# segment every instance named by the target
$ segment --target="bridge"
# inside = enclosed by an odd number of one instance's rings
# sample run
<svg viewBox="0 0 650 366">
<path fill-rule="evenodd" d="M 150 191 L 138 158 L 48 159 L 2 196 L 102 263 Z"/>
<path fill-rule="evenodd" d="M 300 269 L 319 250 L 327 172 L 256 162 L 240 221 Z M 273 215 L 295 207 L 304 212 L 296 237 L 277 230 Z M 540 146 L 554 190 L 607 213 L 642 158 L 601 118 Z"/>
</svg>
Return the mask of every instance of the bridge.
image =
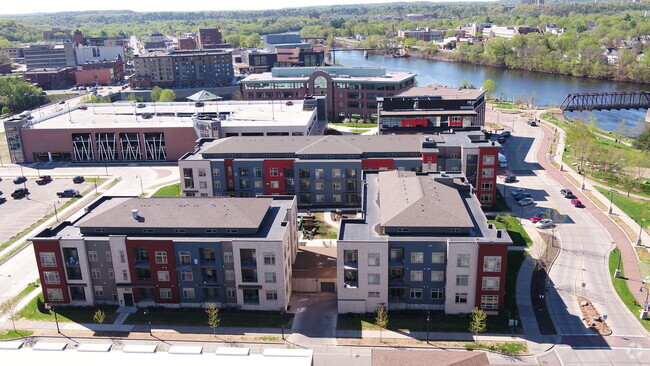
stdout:
<svg viewBox="0 0 650 366">
<path fill-rule="evenodd" d="M 650 109 L 650 92 L 646 91 L 625 91 L 623 92 L 607 92 L 585 93 L 574 93 L 568 94 L 560 106 L 561 111 L 581 111 L 604 110 L 639 109 Z"/>
</svg>

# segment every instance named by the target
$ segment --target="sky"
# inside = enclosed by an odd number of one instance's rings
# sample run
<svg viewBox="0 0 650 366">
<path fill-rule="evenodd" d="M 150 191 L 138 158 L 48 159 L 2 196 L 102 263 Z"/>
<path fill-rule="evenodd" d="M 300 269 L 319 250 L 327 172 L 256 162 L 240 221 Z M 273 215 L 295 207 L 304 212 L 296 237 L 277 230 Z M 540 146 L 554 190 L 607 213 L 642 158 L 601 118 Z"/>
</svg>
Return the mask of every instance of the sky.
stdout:
<svg viewBox="0 0 650 366">
<path fill-rule="evenodd" d="M 186 3 L 182 1 L 138 0 L 107 0 L 99 1 L 77 0 L 33 0 L 25 3 L 13 0 L 5 0 L 0 8 L 0 14 L 6 15 L 15 14 L 28 14 L 38 12 L 44 13 L 66 11 L 101 10 L 129 10 L 145 12 L 156 11 L 188 11 L 211 10 L 253 10 L 287 8 L 314 6 L 326 6 L 346 4 L 363 4 L 396 2 L 396 0 L 286 0 L 279 1 L 259 0 L 241 0 L 237 1 L 217 0 L 200 0 L 190 1 Z"/>
</svg>

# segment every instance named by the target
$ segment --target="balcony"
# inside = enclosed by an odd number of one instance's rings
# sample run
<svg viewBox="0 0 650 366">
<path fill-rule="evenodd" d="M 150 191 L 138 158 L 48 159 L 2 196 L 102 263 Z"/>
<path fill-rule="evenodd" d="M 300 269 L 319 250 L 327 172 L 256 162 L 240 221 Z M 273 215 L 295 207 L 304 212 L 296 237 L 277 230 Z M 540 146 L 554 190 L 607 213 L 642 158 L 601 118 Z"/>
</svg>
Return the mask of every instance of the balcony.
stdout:
<svg viewBox="0 0 650 366">
<path fill-rule="evenodd" d="M 135 260 L 135 266 L 138 267 L 148 267 L 149 265 L 149 261 L 148 257 L 136 257 Z"/>
<path fill-rule="evenodd" d="M 80 268 L 77 263 L 77 266 L 67 266 L 66 269 L 67 279 L 70 280 L 83 280 L 83 278 L 82 273 Z"/>
</svg>

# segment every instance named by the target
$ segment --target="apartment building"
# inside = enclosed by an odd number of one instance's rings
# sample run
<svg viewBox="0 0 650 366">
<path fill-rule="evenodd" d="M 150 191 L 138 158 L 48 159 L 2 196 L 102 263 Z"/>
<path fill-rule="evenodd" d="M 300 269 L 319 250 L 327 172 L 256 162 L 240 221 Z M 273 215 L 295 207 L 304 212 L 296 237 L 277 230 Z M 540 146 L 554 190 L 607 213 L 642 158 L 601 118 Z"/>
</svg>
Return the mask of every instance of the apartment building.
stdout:
<svg viewBox="0 0 650 366">
<path fill-rule="evenodd" d="M 102 46 L 80 45 L 75 47 L 75 52 L 77 65 L 82 65 L 89 62 L 109 61 L 119 59 L 124 60 L 125 58 L 124 48 L 121 46 Z"/>
<path fill-rule="evenodd" d="M 134 56 L 134 64 L 135 74 L 130 80 L 131 88 L 151 88 L 155 86 L 166 88 L 211 87 L 232 85 L 234 76 L 231 52 L 214 51 L 178 50 L 169 52 L 160 52 Z"/>
<path fill-rule="evenodd" d="M 377 67 L 348 67 L 333 66 L 329 67 L 276 67 L 270 72 L 250 75 L 241 80 L 242 96 L 244 100 L 286 100 L 301 99 L 306 95 L 327 96 L 327 107 L 330 120 L 340 120 L 346 118 L 362 118 L 368 120 L 376 118 L 377 108 L 377 98 L 382 97 L 393 96 L 414 86 L 415 74 L 408 72 L 386 72 L 385 68 Z"/>
<path fill-rule="evenodd" d="M 204 49 L 210 49 L 219 48 L 219 45 L 223 43 L 222 39 L 222 35 L 218 28 L 207 28 L 205 29 L 199 29 L 198 34 L 198 44 L 199 48 Z"/>
<path fill-rule="evenodd" d="M 426 134 L 449 130 L 451 128 L 458 130 L 469 127 L 483 127 L 485 123 L 485 109 L 486 105 L 485 98 L 486 91 L 475 89 L 465 89 L 435 86 L 415 87 L 391 97 L 378 98 L 379 134 L 403 134 L 407 133 Z"/>
<path fill-rule="evenodd" d="M 462 172 L 472 185 L 482 205 L 491 206 L 496 202 L 496 180 L 499 144 L 486 139 L 481 130 L 455 131 L 428 136 L 416 135 L 394 135 L 290 136 L 264 136 L 232 137 L 201 143 L 195 152 L 186 154 L 179 161 L 182 191 L 185 196 L 232 196 L 251 197 L 259 195 L 297 195 L 299 207 L 342 207 L 359 208 L 364 189 L 362 171 L 393 170 L 424 172 Z"/>
<path fill-rule="evenodd" d="M 503 308 L 508 247 L 512 242 L 505 230 L 497 229 L 488 222 L 480 207 L 480 203 L 471 186 L 461 173 L 441 173 L 419 174 L 407 171 L 365 173 L 366 191 L 364 195 L 362 219 L 346 219 L 342 220 L 337 247 L 337 289 L 339 313 L 360 313 L 373 312 L 378 304 L 386 305 L 389 310 L 441 310 L 448 314 L 470 313 L 475 306 L 490 314 L 497 314 Z"/>
<path fill-rule="evenodd" d="M 33 243 L 45 301 L 59 305 L 86 306 L 105 304 L 128 306 L 200 307 L 207 303 L 215 303 L 220 307 L 236 307 L 246 310 L 266 310 L 281 311 L 287 308 L 291 291 L 292 265 L 297 252 L 296 201 L 293 197 L 224 198 L 158 198 L 112 197 L 100 197 L 80 213 L 55 227 L 46 229 L 30 239 Z"/>
</svg>

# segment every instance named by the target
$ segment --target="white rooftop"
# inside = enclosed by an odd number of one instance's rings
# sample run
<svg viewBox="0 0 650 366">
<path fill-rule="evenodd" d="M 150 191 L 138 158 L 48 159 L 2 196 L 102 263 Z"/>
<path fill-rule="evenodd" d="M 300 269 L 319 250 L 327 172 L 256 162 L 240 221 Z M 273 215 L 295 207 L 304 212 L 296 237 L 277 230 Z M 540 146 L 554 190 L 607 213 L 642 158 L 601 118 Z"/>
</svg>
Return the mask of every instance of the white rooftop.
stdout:
<svg viewBox="0 0 650 366">
<path fill-rule="evenodd" d="M 292 101 L 292 105 L 288 106 L 285 101 L 234 101 L 204 102 L 204 107 L 196 107 L 194 102 L 154 103 L 143 103 L 146 107 L 139 108 L 128 102 L 86 104 L 70 107 L 70 113 L 65 105 L 55 114 L 32 120 L 32 129 L 67 129 L 110 128 L 114 127 L 125 128 L 131 128 L 164 127 L 168 128 L 193 127 L 193 116 L 197 114 L 205 114 L 216 118 L 216 114 L 226 115 L 226 119 L 221 121 L 222 127 L 252 126 L 291 125 L 302 126 L 308 124 L 316 110 L 303 111 L 303 100 Z M 143 114 L 150 114 L 150 118 L 143 118 Z"/>
</svg>

